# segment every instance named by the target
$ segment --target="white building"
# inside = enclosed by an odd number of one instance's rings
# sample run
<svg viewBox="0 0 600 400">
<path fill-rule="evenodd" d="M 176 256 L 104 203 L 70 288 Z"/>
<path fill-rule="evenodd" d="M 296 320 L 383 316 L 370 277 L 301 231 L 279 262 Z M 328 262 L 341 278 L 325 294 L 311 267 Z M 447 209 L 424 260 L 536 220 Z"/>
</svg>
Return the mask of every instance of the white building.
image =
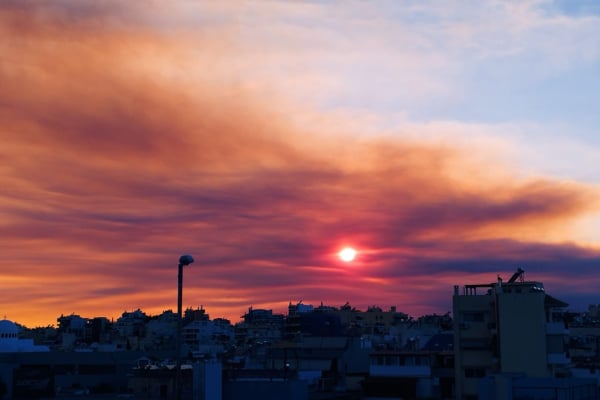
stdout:
<svg viewBox="0 0 600 400">
<path fill-rule="evenodd" d="M 48 352 L 49 350 L 47 346 L 38 346 L 34 344 L 33 339 L 19 339 L 19 327 L 11 321 L 5 319 L 0 321 L 0 353 L 23 352 Z"/>
</svg>

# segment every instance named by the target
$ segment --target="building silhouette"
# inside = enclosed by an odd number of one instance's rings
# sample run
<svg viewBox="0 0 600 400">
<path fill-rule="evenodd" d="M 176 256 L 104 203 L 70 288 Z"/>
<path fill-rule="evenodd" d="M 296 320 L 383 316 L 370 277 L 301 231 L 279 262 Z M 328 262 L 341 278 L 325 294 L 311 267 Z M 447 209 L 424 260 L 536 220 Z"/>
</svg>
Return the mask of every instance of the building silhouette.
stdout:
<svg viewBox="0 0 600 400">
<path fill-rule="evenodd" d="M 496 283 L 464 285 L 462 292 L 455 286 L 453 299 L 455 366 L 455 390 L 457 399 L 478 399 L 478 386 L 481 378 L 495 374 L 517 374 L 536 378 L 567 377 L 569 358 L 567 352 L 568 330 L 558 311 L 569 305 L 546 293 L 541 282 L 524 280 L 524 270 L 520 269 L 505 283 L 499 276 Z"/>
<path fill-rule="evenodd" d="M 386 310 L 374 305 L 361 312 L 347 303 L 339 307 L 290 302 L 287 315 L 250 307 L 235 324 L 224 318 L 212 319 L 203 307 L 187 309 L 182 320 L 182 393 L 185 399 L 212 400 L 238 400 L 413 399 L 560 400 L 590 400 L 599 398 L 600 366 L 600 306 L 591 306 L 588 313 L 568 312 L 566 303 L 548 294 L 541 282 L 525 280 L 524 270 L 518 269 L 508 280 L 455 286 L 452 298 L 453 313 L 426 315 L 414 318 L 392 307 Z M 75 314 L 57 317 L 58 326 L 29 329 L 5 320 L 0 322 L 0 398 L 71 397 L 79 393 L 98 398 L 119 396 L 143 399 L 172 399 L 176 392 L 175 341 L 179 316 L 170 310 L 151 316 L 138 309 L 124 313 L 115 322 L 104 317 L 85 318 Z"/>
</svg>

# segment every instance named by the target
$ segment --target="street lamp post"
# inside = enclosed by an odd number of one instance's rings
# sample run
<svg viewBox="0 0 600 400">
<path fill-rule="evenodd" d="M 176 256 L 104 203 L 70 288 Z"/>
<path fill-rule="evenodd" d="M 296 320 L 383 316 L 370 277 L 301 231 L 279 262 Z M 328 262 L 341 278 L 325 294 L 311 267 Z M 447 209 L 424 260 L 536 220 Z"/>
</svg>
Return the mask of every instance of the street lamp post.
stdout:
<svg viewBox="0 0 600 400">
<path fill-rule="evenodd" d="M 178 271 L 178 289 L 177 312 L 177 322 L 176 345 L 176 379 L 175 383 L 176 395 L 176 400 L 181 400 L 182 396 L 181 367 L 181 352 L 182 330 L 182 302 L 183 280 L 183 267 L 195 262 L 191 255 L 183 255 L 179 258 Z"/>
</svg>

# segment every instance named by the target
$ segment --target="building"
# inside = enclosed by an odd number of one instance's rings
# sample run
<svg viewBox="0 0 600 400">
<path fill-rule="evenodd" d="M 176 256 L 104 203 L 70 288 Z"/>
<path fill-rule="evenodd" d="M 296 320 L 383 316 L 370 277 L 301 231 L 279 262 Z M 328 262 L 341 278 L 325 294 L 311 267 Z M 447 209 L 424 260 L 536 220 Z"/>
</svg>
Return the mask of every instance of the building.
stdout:
<svg viewBox="0 0 600 400">
<path fill-rule="evenodd" d="M 19 326 L 11 321 L 5 319 L 0 321 L 0 353 L 29 352 L 48 352 L 49 350 L 47 346 L 43 346 L 35 345 L 33 339 L 23 339 L 19 338 Z"/>
<path fill-rule="evenodd" d="M 283 336 L 284 320 L 283 314 L 274 314 L 272 310 L 268 309 L 254 309 L 250 307 L 247 313 L 242 316 L 243 322 L 236 324 L 235 329 L 235 335 L 236 341 L 239 345 L 270 342 L 275 342 L 281 340 Z"/>
<path fill-rule="evenodd" d="M 434 335 L 424 346 L 413 349 L 376 350 L 370 353 L 370 359 L 369 374 L 363 382 L 363 390 L 367 399 L 396 399 L 400 398 L 433 399 L 449 399 L 453 396 L 454 378 L 453 368 L 454 364 L 453 335 L 450 331 Z"/>
<path fill-rule="evenodd" d="M 598 399 L 598 390 L 595 379 L 567 378 L 556 379 L 554 378 L 528 377 L 511 374 L 499 374 L 485 377 L 479 381 L 479 398 L 490 400 L 517 400 L 521 399 L 534 400 L 594 400 Z"/>
<path fill-rule="evenodd" d="M 140 342 L 145 338 L 146 332 L 146 325 L 149 318 L 144 312 L 139 309 L 132 312 L 123 312 L 121 316 L 116 320 L 115 328 L 117 335 L 116 342 L 117 348 L 128 350 L 139 350 L 143 347 Z"/>
<path fill-rule="evenodd" d="M 61 339 L 61 350 L 71 351 L 76 347 L 82 345 L 85 340 L 86 332 L 87 319 L 75 314 L 72 314 L 67 316 L 62 315 L 57 319 L 58 327 L 57 331 Z"/>
<path fill-rule="evenodd" d="M 455 343 L 454 342 L 456 399 L 477 399 L 478 382 L 481 378 L 495 374 L 519 374 L 523 376 L 538 378 L 548 378 L 566 376 L 568 372 L 566 367 L 569 362 L 567 354 L 568 330 L 556 311 L 567 306 L 567 304 L 547 294 L 541 282 L 525 281 L 523 270 L 519 268 L 505 284 L 499 276 L 496 283 L 465 285 L 461 294 L 458 286 L 455 286 L 453 300 Z"/>
<path fill-rule="evenodd" d="M 50 398 L 56 395 L 63 395 L 88 392 L 92 394 L 114 394 L 126 388 L 128 380 L 128 373 L 135 364 L 136 360 L 142 357 L 143 353 L 123 351 L 113 352 L 40 351 L 38 352 L 0 353 L 0 380 L 6 388 L 6 398 L 18 399 Z"/>
<path fill-rule="evenodd" d="M 144 338 L 141 344 L 141 349 L 147 350 L 152 349 L 157 350 L 170 351 L 174 352 L 175 348 L 177 325 L 177 314 L 172 312 L 171 310 L 167 310 L 157 316 L 153 316 L 148 319 L 143 330 L 139 330 L 144 332 Z"/>
</svg>

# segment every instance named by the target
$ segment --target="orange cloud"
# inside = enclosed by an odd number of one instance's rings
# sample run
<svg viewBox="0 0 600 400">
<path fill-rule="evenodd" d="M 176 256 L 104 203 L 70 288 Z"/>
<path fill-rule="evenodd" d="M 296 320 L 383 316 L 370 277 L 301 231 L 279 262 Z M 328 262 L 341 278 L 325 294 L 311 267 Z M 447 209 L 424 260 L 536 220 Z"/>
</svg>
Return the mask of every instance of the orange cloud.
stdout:
<svg viewBox="0 0 600 400">
<path fill-rule="evenodd" d="M 600 250 L 561 241 L 547 241 L 551 232 L 559 237 L 563 224 L 596 208 L 599 193 L 591 186 L 547 180 L 526 181 L 495 178 L 494 166 L 475 162 L 466 149 L 392 137 L 362 138 L 337 132 L 311 132 L 292 122 L 291 114 L 304 112 L 280 97 L 265 97 L 250 89 L 255 84 L 213 67 L 236 61 L 235 49 L 204 29 L 161 30 L 128 11 L 123 18 L 110 7 L 59 4 L 45 7 L 33 3 L 9 2 L 0 6 L 0 36 L 11 39 L 0 42 L 0 111 L 1 127 L 0 206 L 0 269 L 5 283 L 0 300 L 8 317 L 30 325 L 53 323 L 60 313 L 117 317 L 122 311 L 139 308 L 155 313 L 174 306 L 176 259 L 189 251 L 198 261 L 185 270 L 185 304 L 192 306 L 204 305 L 213 316 L 226 315 L 235 322 L 248 305 L 285 305 L 289 301 L 394 305 L 409 313 L 447 311 L 453 286 L 472 278 L 508 274 L 518 266 L 531 266 L 538 279 L 572 275 L 561 266 L 568 263 L 580 274 L 589 274 L 600 259 Z M 343 243 L 351 243 L 362 251 L 353 266 L 339 264 L 332 256 Z"/>
</svg>

